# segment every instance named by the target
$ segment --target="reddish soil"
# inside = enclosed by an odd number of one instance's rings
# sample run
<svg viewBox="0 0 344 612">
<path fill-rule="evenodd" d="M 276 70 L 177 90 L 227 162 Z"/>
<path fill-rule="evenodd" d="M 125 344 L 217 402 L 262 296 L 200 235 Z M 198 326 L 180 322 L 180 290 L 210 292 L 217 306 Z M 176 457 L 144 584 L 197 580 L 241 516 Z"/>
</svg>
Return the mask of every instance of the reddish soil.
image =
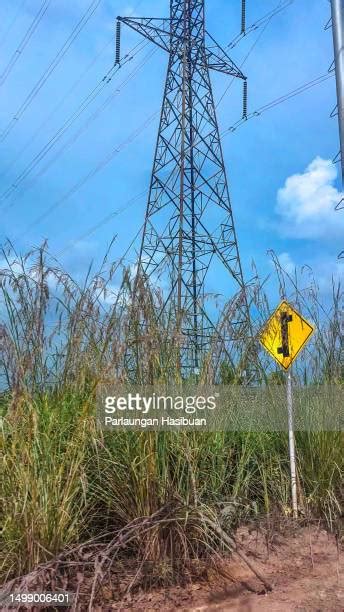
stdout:
<svg viewBox="0 0 344 612">
<path fill-rule="evenodd" d="M 155 590 L 149 593 L 140 593 L 125 595 L 121 602 L 112 603 L 110 598 L 100 606 L 96 606 L 95 611 L 150 611 L 171 612 L 177 610 L 188 612 L 211 612 L 215 611 L 228 612 L 344 612 L 344 553 L 334 537 L 321 529 L 306 527 L 291 535 L 277 535 L 269 538 L 260 532 L 250 531 L 244 527 L 237 531 L 237 540 L 242 543 L 246 554 L 265 575 L 273 586 L 272 592 L 266 593 L 260 582 L 243 563 L 234 558 L 225 562 L 228 579 L 220 578 L 190 584 L 188 588 L 177 587 Z"/>
</svg>

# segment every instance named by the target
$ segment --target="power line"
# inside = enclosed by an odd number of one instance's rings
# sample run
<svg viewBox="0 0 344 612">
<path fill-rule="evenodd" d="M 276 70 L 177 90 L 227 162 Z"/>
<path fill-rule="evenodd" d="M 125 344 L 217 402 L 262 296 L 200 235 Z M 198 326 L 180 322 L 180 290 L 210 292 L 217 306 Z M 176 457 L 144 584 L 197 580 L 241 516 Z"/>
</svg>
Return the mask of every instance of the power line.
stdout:
<svg viewBox="0 0 344 612">
<path fill-rule="evenodd" d="M 90 105 L 100 94 L 116 73 L 129 61 L 134 58 L 141 49 L 137 50 L 142 43 L 140 45 L 136 45 L 131 52 L 129 52 L 120 66 L 112 66 L 107 73 L 83 100 L 78 107 L 68 118 L 64 123 L 50 139 L 46 144 L 31 161 L 28 165 L 17 178 L 12 186 L 10 187 L 2 194 L 1 199 L 7 199 L 11 194 L 32 171 L 64 134 Z"/>
<path fill-rule="evenodd" d="M 232 49 L 244 38 L 249 34 L 254 31 L 258 29 L 271 21 L 271 19 L 294 3 L 295 0 L 282 0 L 277 6 L 255 22 L 250 25 L 242 32 L 233 39 L 227 46 L 228 49 Z"/>
<path fill-rule="evenodd" d="M 142 125 L 133 132 L 123 141 L 118 146 L 113 149 L 92 169 L 83 177 L 78 181 L 58 200 L 53 204 L 30 225 L 23 234 L 24 235 L 44 220 L 53 212 L 72 197 L 91 179 L 106 167 L 113 159 L 117 155 L 137 138 L 154 120 L 158 114 L 156 110 Z M 19 239 L 23 236 L 21 235 L 15 239 Z"/>
<path fill-rule="evenodd" d="M 2 47 L 5 42 L 6 41 L 9 34 L 12 29 L 17 21 L 18 18 L 21 13 L 22 10 L 27 1 L 28 0 L 22 0 L 22 1 L 13 18 L 6 29 L 5 32 L 0 41 L 0 47 Z"/>
<path fill-rule="evenodd" d="M 112 67 L 108 72 L 83 100 L 79 106 L 57 131 L 54 135 L 31 161 L 29 164 L 16 179 L 14 184 L 10 187 L 2 194 L 1 199 L 8 197 L 13 189 L 17 188 L 18 184 L 22 181 L 30 170 L 32 165 L 39 161 L 44 155 L 45 151 L 50 149 L 51 143 L 55 143 L 59 138 L 74 121 L 76 116 L 77 117 L 82 113 L 104 88 L 116 69 Z"/>
<path fill-rule="evenodd" d="M 256 110 L 249 114 L 246 118 L 238 120 L 235 124 L 224 131 L 221 136 L 223 136 L 229 133 L 233 133 L 235 131 L 249 120 L 259 116 L 278 105 L 283 103 L 296 96 L 301 94 L 310 89 L 322 83 L 331 78 L 333 78 L 332 74 L 325 73 L 314 79 L 289 92 L 286 94 L 267 103 L 260 107 Z"/>
<path fill-rule="evenodd" d="M 76 239 L 72 241 L 61 251 L 57 255 L 57 257 L 61 257 L 65 253 L 77 245 L 80 241 L 84 240 L 93 234 L 107 223 L 120 214 L 125 211 L 147 194 L 146 190 L 145 190 L 130 199 L 125 205 L 118 209 L 107 215 L 99 222 Z M 123 261 L 127 261 L 126 256 L 135 243 L 143 228 L 143 223 L 137 233 L 131 242 L 123 255 L 118 262 L 118 267 Z M 89 70 L 99 56 L 110 43 L 107 43 L 85 71 L 83 75 Z M 80 77 L 59 104 L 60 106 L 65 99 L 75 88 L 80 81 L 82 77 Z M 135 10 L 141 4 L 142 0 L 139 0 L 135 6 Z M 141 42 L 139 46 L 143 46 Z"/>
<path fill-rule="evenodd" d="M 57 258 L 61 256 L 65 253 L 70 251 L 70 249 L 75 247 L 78 243 L 88 238 L 105 225 L 110 221 L 130 208 L 147 194 L 146 189 L 135 196 L 128 200 L 126 204 L 112 212 L 103 217 L 98 223 L 92 226 L 87 231 L 82 234 L 77 238 L 69 242 L 67 246 L 56 255 Z M 142 224 L 134 240 L 136 240 L 144 224 Z"/>
<path fill-rule="evenodd" d="M 4 84 L 20 57 L 36 30 L 39 24 L 46 12 L 51 1 L 52 0 L 44 0 L 39 10 L 31 23 L 19 45 L 15 51 L 12 55 L 4 71 L 0 77 L 0 87 Z"/>
<path fill-rule="evenodd" d="M 287 0 L 288 3 L 285 6 L 281 7 L 281 4 L 283 4 L 283 0 L 282 0 L 276 8 L 260 20 L 258 21 L 262 21 L 261 25 L 265 24 L 263 28 L 256 38 L 240 65 L 240 69 L 243 67 L 253 52 L 255 48 L 263 36 L 269 25 L 272 19 L 280 10 L 284 9 L 291 4 L 295 0 Z M 233 77 L 227 86 L 222 95 L 216 105 L 217 109 L 227 94 L 229 90 L 235 81 L 235 77 Z M 252 24 L 248 30 L 246 30 L 246 34 L 254 29 Z M 241 39 L 246 35 L 241 33 L 238 38 Z"/>
<path fill-rule="evenodd" d="M 79 237 L 73 240 L 61 251 L 57 254 L 57 258 L 68 251 L 81 241 L 90 236 L 107 223 L 114 217 L 120 214 L 128 209 L 140 199 L 144 196 L 148 196 L 146 190 L 144 190 L 126 202 L 126 204 L 120 208 L 102 218 L 97 224 L 93 226 Z M 131 244 L 133 244 L 144 227 L 144 222 L 139 229 L 136 235 Z M 176 169 L 172 172 L 176 176 L 178 173 Z"/>
<path fill-rule="evenodd" d="M 259 116 L 268 110 L 300 94 L 332 77 L 332 75 L 326 74 L 313 80 L 282 96 L 262 106 L 254 112 L 249 115 L 248 119 Z M 115 216 L 128 209 L 134 202 L 146 193 L 142 192 L 127 202 L 124 206 L 103 218 L 100 222 L 88 230 L 88 232 L 72 242 L 74 244 L 87 237 L 96 231 Z M 247 121 L 241 120 L 236 124 L 229 128 L 222 133 L 221 137 L 233 132 L 241 125 Z M 59 255 L 65 252 L 70 247 L 66 247 Z M 49 210 L 47 214 L 51 214 Z M 39 218 L 39 223 L 42 218 Z M 57 207 L 55 203 L 54 208 Z M 30 229 L 34 226 L 30 226 Z"/>
<path fill-rule="evenodd" d="M 5 176 L 8 172 L 18 161 L 24 152 L 28 149 L 41 133 L 46 126 L 55 115 L 60 108 L 61 108 L 68 97 L 74 92 L 85 76 L 91 69 L 95 64 L 99 58 L 109 46 L 113 44 L 111 40 L 108 41 L 96 55 L 66 93 L 63 96 L 58 103 L 53 109 L 28 140 L 24 146 L 17 155 L 8 165 L 3 171 L 0 176 Z"/>
<path fill-rule="evenodd" d="M 282 103 L 297 95 L 298 95 L 331 77 L 332 75 L 325 74 L 319 77 L 282 96 L 264 105 L 248 116 L 248 119 L 258 116 L 277 105 Z M 106 165 L 110 162 L 114 155 L 120 152 L 121 148 L 126 143 L 122 143 L 119 147 L 110 154 L 111 158 L 108 156 L 92 171 L 83 179 L 74 185 L 65 196 L 55 204 L 28 229 L 30 229 L 48 215 L 54 209 L 77 192 L 83 185 Z M 75 244 L 97 230 L 103 225 L 129 207 L 128 204 L 126 205 L 116 211 L 107 215 L 104 219 L 94 226 L 88 232 L 77 239 L 74 243 Z M 246 121 L 241 121 L 236 124 L 224 132 L 224 134 L 232 132 Z M 63 252 L 67 251 L 67 247 Z"/>
<path fill-rule="evenodd" d="M 61 251 L 57 254 L 57 258 L 68 251 L 81 241 L 93 234 L 107 223 L 113 218 L 118 215 L 127 210 L 144 196 L 147 196 L 147 192 L 148 191 L 144 190 L 126 202 L 122 207 L 117 209 L 111 213 L 102 218 L 99 222 L 91 227 L 87 231 L 77 238 L 73 240 Z M 144 222 L 139 229 L 136 235 L 131 244 L 135 241 L 144 227 Z M 175 175 L 177 174 L 176 170 L 172 173 Z"/>
<path fill-rule="evenodd" d="M 77 243 L 93 234 L 110 220 L 114 217 L 120 214 L 125 211 L 129 208 L 140 199 L 144 196 L 148 196 L 146 190 L 130 199 L 122 208 L 118 209 L 109 215 L 105 217 L 97 224 L 93 226 L 85 233 L 81 236 L 71 242 L 69 247 L 67 247 L 61 252 L 57 255 L 59 256 L 70 248 L 70 245 L 72 249 Z M 124 255 L 124 258 L 128 252 L 133 244 L 134 244 L 145 225 L 143 222 L 138 231 Z M 172 175 L 176 176 L 178 173 L 175 168 Z M 168 222 L 164 229 L 164 232 L 168 226 Z M 127 260 L 130 263 L 138 263 Z"/>
<path fill-rule="evenodd" d="M 100 4 L 101 0 L 93 0 L 69 36 L 45 71 L 35 85 L 6 127 L 0 136 L 0 143 L 3 142 L 8 135 L 19 121 L 27 109 L 36 97 L 46 82 L 58 66 L 77 37 L 93 15 Z"/>
<path fill-rule="evenodd" d="M 2 199 L 7 199 L 33 171 L 36 167 L 66 132 L 85 111 L 104 88 L 112 79 L 115 74 L 138 54 L 141 48 L 132 55 L 129 53 L 126 60 L 122 62 L 120 66 L 114 66 L 79 106 L 77 110 L 68 118 L 63 125 L 33 159 L 17 178 L 14 184 L 2 195 Z M 35 175 L 26 188 L 19 193 L 17 197 L 12 200 L 8 207 L 12 207 L 13 203 L 20 197 L 33 185 L 37 178 L 41 177 L 64 152 L 72 144 L 84 133 L 93 122 L 109 105 L 112 101 L 135 75 L 138 71 L 148 60 L 153 55 L 154 51 L 151 51 L 144 59 L 142 63 L 133 70 L 119 86 L 108 97 L 96 111 L 92 114 L 75 134 L 61 147 L 50 161 Z M 137 49 L 138 45 L 133 49 Z"/>
<path fill-rule="evenodd" d="M 114 155 L 119 152 L 124 145 L 129 141 L 132 142 L 152 121 L 158 113 L 156 111 L 144 124 L 117 149 L 111 152 L 110 156 L 108 156 L 90 173 L 82 181 L 78 183 L 59 201 L 44 215 L 44 218 L 54 209 L 62 203 L 78 190 L 88 180 L 101 170 L 106 165 L 110 162 Z M 258 116 L 278 105 L 296 96 L 330 78 L 333 75 L 325 74 L 305 84 L 283 96 L 280 97 L 264 105 L 248 116 L 248 119 Z M 223 136 L 234 131 L 242 124 L 246 122 L 241 120 L 238 123 L 224 131 L 220 136 Z M 43 220 L 41 216 L 38 220 L 39 223 L 42 219 Z M 30 226 L 30 229 L 34 226 Z"/>
</svg>

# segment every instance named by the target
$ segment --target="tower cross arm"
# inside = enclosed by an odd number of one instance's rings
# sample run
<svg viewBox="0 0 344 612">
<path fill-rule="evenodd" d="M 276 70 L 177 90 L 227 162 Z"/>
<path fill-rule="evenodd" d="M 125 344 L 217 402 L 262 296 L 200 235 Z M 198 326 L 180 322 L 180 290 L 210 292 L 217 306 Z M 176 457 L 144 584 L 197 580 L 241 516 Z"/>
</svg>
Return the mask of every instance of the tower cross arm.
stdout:
<svg viewBox="0 0 344 612">
<path fill-rule="evenodd" d="M 164 50 L 168 52 L 170 51 L 170 41 L 171 33 L 170 31 L 171 27 L 169 18 L 140 18 L 118 17 L 118 21 L 122 22 L 132 29 L 139 33 L 149 40 L 157 45 Z"/>
<path fill-rule="evenodd" d="M 206 42 L 207 42 L 205 51 L 207 59 L 207 64 L 210 69 L 230 75 L 237 78 L 246 79 L 246 78 L 242 72 L 231 59 L 226 52 L 215 40 L 207 31 L 206 33 Z"/>
<path fill-rule="evenodd" d="M 171 52 L 171 24 L 174 22 L 169 18 L 145 18 L 117 17 L 118 21 L 126 25 L 169 53 Z M 199 64 L 205 64 L 210 69 L 243 79 L 246 79 L 241 71 L 231 59 L 226 52 L 207 31 L 206 33 L 206 41 L 202 41 L 204 53 L 199 55 Z M 192 44 L 196 44 L 196 39 L 194 39 Z"/>
</svg>

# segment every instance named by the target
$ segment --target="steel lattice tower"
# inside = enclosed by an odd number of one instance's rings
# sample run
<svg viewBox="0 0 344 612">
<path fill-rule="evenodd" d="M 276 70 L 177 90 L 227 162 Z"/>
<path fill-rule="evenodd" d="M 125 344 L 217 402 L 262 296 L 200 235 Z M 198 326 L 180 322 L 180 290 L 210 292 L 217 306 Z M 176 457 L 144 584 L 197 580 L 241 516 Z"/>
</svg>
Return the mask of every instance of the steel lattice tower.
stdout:
<svg viewBox="0 0 344 612">
<path fill-rule="evenodd" d="M 212 266 L 220 264 L 229 274 L 229 295 L 236 296 L 229 341 L 250 335 L 250 318 L 231 206 L 209 71 L 214 70 L 245 80 L 244 75 L 223 50 L 205 30 L 204 0 L 170 0 L 170 18 L 117 18 L 170 54 L 148 202 L 138 265 L 138 276 L 154 283 L 159 279 L 164 288 L 164 303 L 161 310 L 173 306 L 183 339 L 181 361 L 183 369 L 197 372 L 216 328 L 211 312 L 205 303 L 208 275 Z"/>
</svg>

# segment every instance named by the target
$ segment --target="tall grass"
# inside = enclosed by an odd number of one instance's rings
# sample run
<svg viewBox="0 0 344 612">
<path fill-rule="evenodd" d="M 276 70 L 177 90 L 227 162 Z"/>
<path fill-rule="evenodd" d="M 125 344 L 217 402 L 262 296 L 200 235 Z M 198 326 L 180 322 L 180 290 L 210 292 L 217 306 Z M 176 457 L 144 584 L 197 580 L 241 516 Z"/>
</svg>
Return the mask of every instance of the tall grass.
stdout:
<svg viewBox="0 0 344 612">
<path fill-rule="evenodd" d="M 68 547 L 100 534 L 122 528 L 139 518 L 153 516 L 169 504 L 176 504 L 173 522 L 158 522 L 154 530 L 135 537 L 128 552 L 153 562 L 161 575 L 163 564 L 168 579 L 173 579 L 176 567 L 205 552 L 211 544 L 205 533 L 204 517 L 215 517 L 227 532 L 242 521 L 276 513 L 288 517 L 291 508 L 287 434 L 283 432 L 160 433 L 107 433 L 97 428 L 94 412 L 96 390 L 101 383 L 111 381 L 123 382 L 133 375 L 127 364 L 134 357 L 139 378 L 148 373 L 154 382 L 168 379 L 175 371 L 177 360 L 175 328 L 171 314 L 158 324 L 154 309 L 161 296 L 145 287 L 139 287 L 141 316 L 145 317 L 147 333 L 138 323 L 135 330 L 129 320 L 132 284 L 128 271 L 124 270 L 119 289 L 110 290 L 119 267 L 104 260 L 102 268 L 94 277 L 89 273 L 82 287 L 65 274 L 47 254 L 45 246 L 21 259 L 10 247 L 3 254 L 6 264 L 0 275 L 3 317 L 0 330 L 2 379 L 3 487 L 2 579 L 23 575 Z M 297 432 L 298 483 L 303 517 L 323 519 L 331 529 L 339 529 L 343 506 L 344 432 L 319 432 Z M 314 286 L 306 294 L 299 290 L 295 278 L 289 278 L 293 293 L 292 300 L 317 323 L 318 334 L 295 376 L 301 384 L 343 384 L 343 339 L 340 324 L 341 288 L 334 288 L 332 304 L 321 305 Z M 205 376 L 229 384 L 241 382 L 235 363 L 221 360 L 215 349 L 206 362 Z M 256 315 L 257 331 L 271 311 L 262 283 L 257 280 L 250 289 L 251 306 Z M 280 376 L 269 370 L 267 359 L 262 355 L 262 370 L 268 372 L 264 382 L 283 382 Z M 285 275 L 279 270 L 281 295 L 287 291 Z M 230 325 L 228 307 L 220 324 Z"/>
</svg>

